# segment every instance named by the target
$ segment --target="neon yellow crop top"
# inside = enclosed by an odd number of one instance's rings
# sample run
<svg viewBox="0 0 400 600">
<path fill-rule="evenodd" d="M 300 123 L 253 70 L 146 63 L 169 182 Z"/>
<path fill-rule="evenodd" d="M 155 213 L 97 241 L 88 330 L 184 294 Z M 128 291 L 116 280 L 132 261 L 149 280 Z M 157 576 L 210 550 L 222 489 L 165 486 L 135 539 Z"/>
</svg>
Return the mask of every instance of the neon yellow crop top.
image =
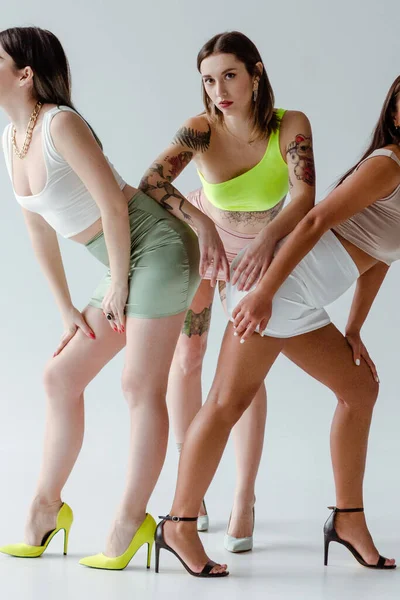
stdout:
<svg viewBox="0 0 400 600">
<path fill-rule="evenodd" d="M 277 130 L 270 135 L 266 151 L 261 161 L 248 171 L 230 180 L 215 184 L 207 182 L 199 170 L 198 173 L 207 199 L 217 208 L 228 211 L 252 212 L 269 210 L 279 203 L 286 195 L 289 189 L 288 178 L 288 168 L 281 154 L 279 141 L 280 125 Z M 286 109 L 276 109 L 277 116 L 281 119 Z"/>
</svg>

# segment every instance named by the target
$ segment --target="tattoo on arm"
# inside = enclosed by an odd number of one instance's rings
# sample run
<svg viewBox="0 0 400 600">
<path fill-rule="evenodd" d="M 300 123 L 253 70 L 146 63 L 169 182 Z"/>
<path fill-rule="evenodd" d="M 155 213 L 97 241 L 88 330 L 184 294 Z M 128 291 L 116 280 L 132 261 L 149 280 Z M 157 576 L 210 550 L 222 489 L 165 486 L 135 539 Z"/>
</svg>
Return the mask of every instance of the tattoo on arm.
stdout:
<svg viewBox="0 0 400 600">
<path fill-rule="evenodd" d="M 212 302 L 209 307 L 204 308 L 200 313 L 196 313 L 192 310 L 188 310 L 185 319 L 183 327 L 182 332 L 190 338 L 193 335 L 201 335 L 208 332 L 211 318 Z"/>
<path fill-rule="evenodd" d="M 315 172 L 312 142 L 312 138 L 299 133 L 295 138 L 295 140 L 289 143 L 286 149 L 286 152 L 288 164 L 292 165 L 297 180 L 302 181 L 311 186 L 315 186 Z"/>
<path fill-rule="evenodd" d="M 171 167 L 170 175 L 166 176 L 169 181 L 173 181 L 183 170 L 190 162 L 193 156 L 193 152 L 187 151 L 182 151 L 176 156 L 166 157 L 165 161 L 166 160 Z"/>
<path fill-rule="evenodd" d="M 199 150 L 202 152 L 206 151 L 209 148 L 211 135 L 211 128 L 212 127 L 208 126 L 208 132 L 202 132 L 191 128 L 185 127 L 180 128 L 176 134 L 172 143 L 178 145 L 186 146 L 197 151 Z"/>
<path fill-rule="evenodd" d="M 145 193 L 147 193 L 157 189 L 162 191 L 165 194 L 158 200 L 163 208 L 173 212 L 174 207 L 167 202 L 171 198 L 177 198 L 180 202 L 178 209 L 182 214 L 185 220 L 190 223 L 192 220 L 191 216 L 183 210 L 186 200 L 170 182 L 169 177 L 164 175 L 164 169 L 162 164 L 158 163 L 154 163 L 147 171 L 139 184 L 139 188 Z M 155 172 L 162 178 L 157 181 L 156 185 L 152 185 L 149 180 Z"/>
</svg>

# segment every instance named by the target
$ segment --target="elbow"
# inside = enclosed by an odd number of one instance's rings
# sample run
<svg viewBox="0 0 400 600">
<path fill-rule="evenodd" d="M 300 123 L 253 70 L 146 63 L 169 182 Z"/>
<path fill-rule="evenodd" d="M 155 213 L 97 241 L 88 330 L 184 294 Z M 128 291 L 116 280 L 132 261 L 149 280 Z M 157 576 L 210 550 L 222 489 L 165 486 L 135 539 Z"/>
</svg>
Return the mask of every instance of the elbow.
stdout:
<svg viewBox="0 0 400 600">
<path fill-rule="evenodd" d="M 101 211 L 101 217 L 103 221 L 108 221 L 123 220 L 128 219 L 129 215 L 128 208 L 128 202 L 122 202 L 112 206 L 108 207 L 104 210 Z"/>
<path fill-rule="evenodd" d="M 318 240 L 330 227 L 330 226 L 319 212 L 315 207 L 307 213 L 298 226 L 302 229 L 302 234 L 313 239 Z"/>
</svg>

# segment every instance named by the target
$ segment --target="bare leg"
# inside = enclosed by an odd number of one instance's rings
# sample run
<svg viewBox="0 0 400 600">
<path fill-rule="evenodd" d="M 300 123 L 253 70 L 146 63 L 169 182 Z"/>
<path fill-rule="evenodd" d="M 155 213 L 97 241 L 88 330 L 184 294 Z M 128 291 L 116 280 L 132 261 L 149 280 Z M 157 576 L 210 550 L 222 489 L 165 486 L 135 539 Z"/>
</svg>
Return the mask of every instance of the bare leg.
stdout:
<svg viewBox="0 0 400 600">
<path fill-rule="evenodd" d="M 174 355 L 169 376 L 168 385 L 167 403 L 171 414 L 171 422 L 177 444 L 183 444 L 184 438 L 190 424 L 202 405 L 201 373 L 203 360 L 207 345 L 208 335 L 214 291 L 208 280 L 202 280 L 186 316 Z"/>
<path fill-rule="evenodd" d="M 174 355 L 168 381 L 167 403 L 170 413 L 172 426 L 179 451 L 182 447 L 185 435 L 193 419 L 202 406 L 202 387 L 201 380 L 203 360 L 206 351 L 213 299 L 215 290 L 211 286 L 209 281 L 203 280 L 200 284 L 198 289 L 186 316 Z M 199 515 L 205 515 L 204 505 L 202 501 L 199 511 Z"/>
<path fill-rule="evenodd" d="M 58 356 L 50 360 L 45 370 L 44 385 L 48 400 L 44 448 L 42 463 L 36 494 L 29 512 L 25 533 L 25 542 L 31 545 L 39 545 L 45 533 L 55 528 L 57 513 L 61 505 L 61 492 L 71 472 L 81 448 L 84 430 L 84 416 L 83 393 L 85 388 L 101 369 L 125 344 L 125 336 L 116 333 L 111 330 L 100 310 L 89 306 L 84 313 L 88 323 L 96 334 L 96 340 L 91 340 L 79 331 Z"/>
<path fill-rule="evenodd" d="M 308 334 L 292 338 L 285 343 L 284 354 L 313 377 L 328 387 L 336 394 L 338 402 L 331 428 L 331 451 L 336 489 L 336 505 L 340 508 L 363 507 L 363 484 L 368 438 L 373 409 L 378 393 L 379 386 L 373 378 L 365 361 L 358 367 L 354 365 L 350 348 L 343 336 L 332 324 L 324 328 Z M 369 533 L 363 513 L 337 514 L 336 523 L 338 532 L 345 540 L 349 541 L 356 547 L 367 563 L 376 564 L 379 554 Z M 388 566 L 395 561 L 387 561 Z"/>
<path fill-rule="evenodd" d="M 182 327 L 185 312 L 176 316 L 156 319 L 127 319 L 127 334 L 126 357 L 122 385 L 130 413 L 131 431 L 129 456 L 125 491 L 109 536 L 105 553 L 109 556 L 118 556 L 126 550 L 133 536 L 145 517 L 147 503 L 158 479 L 165 458 L 168 436 L 168 415 L 165 401 L 169 371 L 176 344 Z"/>
<path fill-rule="evenodd" d="M 208 401 L 194 421 L 188 433 L 180 464 L 177 488 L 171 514 L 178 516 L 190 516 L 211 480 L 221 456 L 231 427 L 244 410 L 279 352 L 281 340 L 255 335 L 240 348 L 235 343 L 231 326 L 228 326 L 221 353 L 216 376 Z M 285 350 L 300 366 L 334 391 L 339 401 L 332 427 L 332 443 L 333 463 L 337 488 L 337 506 L 342 507 L 362 506 L 362 488 L 369 428 L 378 389 L 365 362 L 359 368 L 354 365 L 351 352 L 344 337 L 331 325 L 323 329 L 285 342 Z M 164 527 L 167 543 L 177 550 L 194 570 L 199 570 L 207 558 L 197 533 L 190 523 L 175 523 L 167 522 Z M 361 515 L 355 514 L 338 519 L 338 533 L 357 547 L 367 562 L 376 562 L 377 553 Z M 386 564 L 394 564 L 390 559 Z"/>
<path fill-rule="evenodd" d="M 265 338 L 255 335 L 244 345 L 240 345 L 238 338 L 233 337 L 233 326 L 229 323 L 222 345 L 215 379 L 207 401 L 192 423 L 186 436 L 179 467 L 178 482 L 175 498 L 170 514 L 178 516 L 192 516 L 196 514 L 199 502 L 204 495 L 215 473 L 232 428 L 252 401 L 270 367 L 279 353 L 283 344 L 282 340 Z M 164 527 L 167 542 L 177 551 L 194 571 L 200 571 L 208 559 L 202 546 L 195 527 L 192 523 L 173 523 L 167 522 Z M 215 572 L 224 567 L 214 568 Z"/>
<path fill-rule="evenodd" d="M 263 448 L 267 410 L 265 385 L 262 384 L 250 405 L 233 428 L 237 471 L 237 477 L 234 501 L 228 532 L 231 536 L 238 538 L 251 537 L 253 529 L 253 508 L 255 500 L 255 484 Z"/>
</svg>

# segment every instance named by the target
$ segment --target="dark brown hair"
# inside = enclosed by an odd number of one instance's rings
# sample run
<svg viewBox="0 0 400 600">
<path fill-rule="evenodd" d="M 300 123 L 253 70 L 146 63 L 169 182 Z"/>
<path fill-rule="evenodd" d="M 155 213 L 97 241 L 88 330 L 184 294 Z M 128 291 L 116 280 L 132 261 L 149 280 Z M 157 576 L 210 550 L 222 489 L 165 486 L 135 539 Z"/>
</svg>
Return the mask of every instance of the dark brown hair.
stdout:
<svg viewBox="0 0 400 600">
<path fill-rule="evenodd" d="M 378 122 L 373 132 L 370 144 L 365 152 L 358 162 L 340 178 L 336 185 L 340 185 L 348 176 L 352 174 L 359 164 L 374 151 L 390 144 L 400 144 L 400 127 L 395 127 L 393 118 L 396 112 L 397 106 L 397 101 L 400 95 L 400 75 L 394 81 L 389 90 L 385 99 Z"/>
<path fill-rule="evenodd" d="M 274 108 L 274 93 L 264 66 L 261 75 L 255 64 L 262 61 L 259 51 L 253 42 L 241 32 L 233 31 L 214 35 L 201 49 L 197 57 L 197 67 L 199 71 L 203 60 L 214 54 L 221 53 L 232 54 L 245 65 L 247 71 L 251 77 L 258 75 L 259 79 L 258 93 L 256 102 L 252 103 L 251 115 L 253 122 L 252 136 L 256 139 L 266 138 L 273 132 L 277 130 L 279 123 L 279 119 Z M 207 115 L 212 120 L 216 120 L 221 126 L 224 122 L 223 113 L 216 107 L 207 94 L 202 83 L 203 100 Z"/>
<path fill-rule="evenodd" d="M 31 67 L 34 74 L 33 81 L 33 95 L 39 102 L 67 106 L 76 111 L 71 98 L 71 78 L 68 60 L 61 44 L 57 37 L 49 31 L 36 27 L 17 27 L 0 31 L 0 42 L 6 53 L 10 55 L 14 62 L 16 70 L 20 70 L 27 66 Z M 93 130 L 88 124 L 100 146 L 101 142 Z"/>
</svg>

